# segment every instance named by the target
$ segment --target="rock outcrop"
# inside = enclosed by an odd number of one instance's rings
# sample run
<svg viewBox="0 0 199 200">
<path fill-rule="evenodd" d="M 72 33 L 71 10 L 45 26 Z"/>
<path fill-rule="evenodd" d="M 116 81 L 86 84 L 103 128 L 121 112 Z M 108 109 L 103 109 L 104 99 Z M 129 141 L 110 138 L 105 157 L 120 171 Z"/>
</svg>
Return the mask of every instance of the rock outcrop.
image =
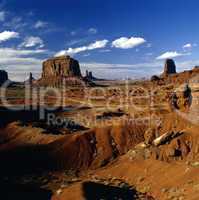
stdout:
<svg viewBox="0 0 199 200">
<path fill-rule="evenodd" d="M 93 71 L 90 71 L 86 70 L 86 78 L 90 79 L 91 80 L 94 78 L 92 72 Z"/>
<path fill-rule="evenodd" d="M 163 76 L 167 76 L 172 74 L 176 74 L 176 66 L 174 60 L 170 59 L 167 59 L 165 62 L 164 70 L 163 75 Z"/>
<path fill-rule="evenodd" d="M 159 85 L 172 84 L 177 84 L 177 85 L 186 83 L 190 82 L 194 82 L 198 84 L 199 80 L 199 67 L 197 66 L 195 66 L 192 70 L 188 70 L 181 72 L 177 73 L 176 71 L 176 67 L 175 62 L 171 59 L 167 59 L 165 62 L 164 71 L 160 76 L 154 75 L 151 77 L 150 81 Z"/>
<path fill-rule="evenodd" d="M 85 78 L 84 76 L 85 80 L 92 81 L 104 81 L 105 79 L 98 78 L 94 76 L 92 71 L 90 71 L 86 70 L 86 74 Z"/>
<path fill-rule="evenodd" d="M 58 87 L 62 86 L 63 84 L 71 86 L 72 85 L 81 85 L 85 83 L 81 74 L 79 63 L 78 61 L 74 59 L 69 56 L 60 56 L 62 57 L 57 57 L 49 59 L 43 62 L 42 75 L 41 79 L 38 81 L 39 85 L 45 86 L 49 86 Z"/>
<path fill-rule="evenodd" d="M 0 70 L 0 86 L 6 81 L 8 80 L 8 73 L 6 71 L 2 70 Z"/>
<path fill-rule="evenodd" d="M 30 71 L 29 78 L 25 81 L 25 85 L 26 84 L 32 85 L 35 81 L 35 78 L 34 78 L 32 73 Z"/>
<path fill-rule="evenodd" d="M 152 83 L 153 82 L 156 82 L 161 80 L 159 76 L 155 75 L 154 74 L 151 78 Z"/>
<path fill-rule="evenodd" d="M 60 77 L 72 77 L 76 76 L 77 77 L 81 77 L 81 73 L 79 63 L 78 61 L 74 59 L 69 56 L 63 56 L 59 57 L 53 58 L 47 60 L 43 62 L 43 67 L 42 78 L 48 78 L 57 76 Z"/>
</svg>

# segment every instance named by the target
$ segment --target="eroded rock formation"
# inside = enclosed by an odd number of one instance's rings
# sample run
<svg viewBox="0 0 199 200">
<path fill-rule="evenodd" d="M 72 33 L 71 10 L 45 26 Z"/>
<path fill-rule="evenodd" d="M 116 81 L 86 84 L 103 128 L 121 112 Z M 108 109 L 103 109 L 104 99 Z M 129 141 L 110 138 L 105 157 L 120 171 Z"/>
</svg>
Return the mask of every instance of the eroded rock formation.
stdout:
<svg viewBox="0 0 199 200">
<path fill-rule="evenodd" d="M 164 71 L 163 76 L 171 75 L 172 74 L 176 74 L 176 66 L 174 60 L 171 59 L 167 59 L 165 62 Z"/>
<path fill-rule="evenodd" d="M 78 61 L 74 59 L 69 56 L 60 56 L 62 57 L 57 57 L 49 59 L 43 62 L 42 75 L 41 79 L 38 81 L 39 85 L 48 86 L 58 87 L 64 85 L 62 84 L 69 85 L 80 85 L 84 84 L 84 81 L 81 74 L 79 63 Z"/>
<path fill-rule="evenodd" d="M 159 84 L 157 85 L 173 84 L 177 84 L 177 85 L 186 83 L 190 82 L 194 82 L 198 84 L 199 76 L 199 67 L 197 66 L 195 66 L 192 70 L 188 70 L 181 72 L 177 73 L 176 71 L 176 67 L 175 62 L 171 59 L 167 59 L 165 62 L 164 71 L 160 76 L 154 75 L 152 76 L 150 80 L 153 82 Z"/>
<path fill-rule="evenodd" d="M 74 59 L 69 56 L 62 56 L 60 57 L 52 58 L 47 60 L 43 62 L 43 67 L 42 78 L 46 78 L 58 76 L 67 77 L 75 77 L 73 76 L 81 77 L 81 73 L 80 68 L 78 61 Z"/>
<path fill-rule="evenodd" d="M 25 81 L 25 85 L 26 84 L 32 85 L 35 81 L 35 78 L 34 78 L 32 73 L 30 72 L 28 79 Z"/>
<path fill-rule="evenodd" d="M 2 70 L 0 70 L 0 86 L 6 81 L 8 80 L 8 73 L 6 71 Z"/>
</svg>

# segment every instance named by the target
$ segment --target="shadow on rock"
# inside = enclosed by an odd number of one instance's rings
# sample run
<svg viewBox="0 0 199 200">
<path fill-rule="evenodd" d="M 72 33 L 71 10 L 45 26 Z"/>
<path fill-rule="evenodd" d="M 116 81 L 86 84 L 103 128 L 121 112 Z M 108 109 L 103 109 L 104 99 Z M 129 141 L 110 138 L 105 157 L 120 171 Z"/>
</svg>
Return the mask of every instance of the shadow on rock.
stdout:
<svg viewBox="0 0 199 200">
<path fill-rule="evenodd" d="M 0 183 L 1 192 L 0 195 L 1 195 L 1 199 L 8 200 L 18 199 L 23 200 L 37 200 L 50 200 L 52 195 L 52 192 L 48 190 L 39 188 L 34 186 L 24 185 L 6 184 L 1 185 Z"/>
<path fill-rule="evenodd" d="M 87 182 L 83 183 L 83 188 L 84 196 L 86 200 L 103 199 L 110 200 L 114 199 L 118 199 L 133 200 L 136 194 L 136 190 L 129 188 L 120 188 L 120 187 L 104 185 L 99 183 L 90 182 Z"/>
</svg>

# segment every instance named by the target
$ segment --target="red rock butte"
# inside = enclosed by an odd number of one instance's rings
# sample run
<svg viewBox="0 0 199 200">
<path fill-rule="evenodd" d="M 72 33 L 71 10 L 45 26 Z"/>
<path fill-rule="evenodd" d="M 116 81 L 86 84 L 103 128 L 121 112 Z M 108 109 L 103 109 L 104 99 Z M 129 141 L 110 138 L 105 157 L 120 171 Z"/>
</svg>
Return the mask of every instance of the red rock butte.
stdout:
<svg viewBox="0 0 199 200">
<path fill-rule="evenodd" d="M 78 61 L 74 59 L 69 56 L 60 56 L 62 57 L 57 57 L 49 59 L 43 62 L 43 67 L 42 78 L 54 77 L 55 76 L 69 77 L 78 76 L 76 77 L 81 77 L 81 73 L 79 63 Z"/>
<path fill-rule="evenodd" d="M 39 85 L 47 86 L 51 86 L 55 87 L 60 86 L 64 83 L 63 82 L 67 85 L 79 85 L 83 83 L 83 81 L 80 68 L 79 63 L 78 61 L 74 59 L 69 56 L 61 56 L 59 57 L 51 58 L 43 62 L 42 72 L 42 76 L 40 80 L 38 81 Z"/>
</svg>

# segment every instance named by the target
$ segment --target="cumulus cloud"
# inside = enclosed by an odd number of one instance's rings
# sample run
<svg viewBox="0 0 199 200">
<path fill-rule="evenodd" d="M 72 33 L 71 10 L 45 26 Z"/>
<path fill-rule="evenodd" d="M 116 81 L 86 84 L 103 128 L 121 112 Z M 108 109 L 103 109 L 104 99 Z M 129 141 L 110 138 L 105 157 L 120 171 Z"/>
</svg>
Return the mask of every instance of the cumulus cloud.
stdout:
<svg viewBox="0 0 199 200">
<path fill-rule="evenodd" d="M 4 31 L 0 33 L 0 43 L 11 39 L 14 38 L 18 38 L 19 37 L 19 33 L 11 31 Z"/>
<path fill-rule="evenodd" d="M 37 29 L 46 27 L 48 24 L 48 23 L 40 20 L 36 22 L 34 26 L 34 28 L 36 28 Z"/>
<path fill-rule="evenodd" d="M 0 20 L 2 23 L 5 19 L 5 12 L 4 11 L 0 11 Z"/>
<path fill-rule="evenodd" d="M 98 32 L 96 28 L 92 28 L 92 27 L 88 29 L 88 33 L 92 34 L 96 34 Z"/>
<path fill-rule="evenodd" d="M 183 49 L 191 49 L 192 48 L 192 44 L 190 43 L 186 43 L 188 44 L 183 45 Z"/>
<path fill-rule="evenodd" d="M 44 47 L 44 43 L 42 39 L 40 37 L 36 37 L 30 36 L 32 37 L 27 37 L 24 41 L 20 46 L 21 47 L 28 47 L 26 48 L 31 47 L 39 46 L 37 47 L 42 48 Z"/>
<path fill-rule="evenodd" d="M 183 53 L 179 53 L 175 51 L 170 51 L 172 52 L 166 52 L 156 58 L 158 60 L 172 58 L 180 57 L 182 56 L 191 55 L 189 54 L 185 53 L 187 54 Z"/>
<path fill-rule="evenodd" d="M 187 51 L 190 52 L 193 48 L 197 47 L 197 44 L 195 43 L 188 43 L 182 46 L 183 50 L 187 52 Z"/>
<path fill-rule="evenodd" d="M 67 50 L 62 50 L 55 54 L 55 57 L 65 55 L 72 55 L 82 52 L 91 50 L 98 49 L 106 47 L 106 46 L 108 42 L 108 40 L 100 40 L 93 43 L 91 43 L 87 46 L 85 46 L 74 48 L 70 48 Z"/>
<path fill-rule="evenodd" d="M 123 37 L 119 38 L 113 41 L 112 43 L 112 47 L 124 49 L 128 49 L 133 48 L 142 44 L 146 42 L 147 41 L 143 38 L 139 37 L 132 37 L 128 38 L 126 37 Z"/>
</svg>

